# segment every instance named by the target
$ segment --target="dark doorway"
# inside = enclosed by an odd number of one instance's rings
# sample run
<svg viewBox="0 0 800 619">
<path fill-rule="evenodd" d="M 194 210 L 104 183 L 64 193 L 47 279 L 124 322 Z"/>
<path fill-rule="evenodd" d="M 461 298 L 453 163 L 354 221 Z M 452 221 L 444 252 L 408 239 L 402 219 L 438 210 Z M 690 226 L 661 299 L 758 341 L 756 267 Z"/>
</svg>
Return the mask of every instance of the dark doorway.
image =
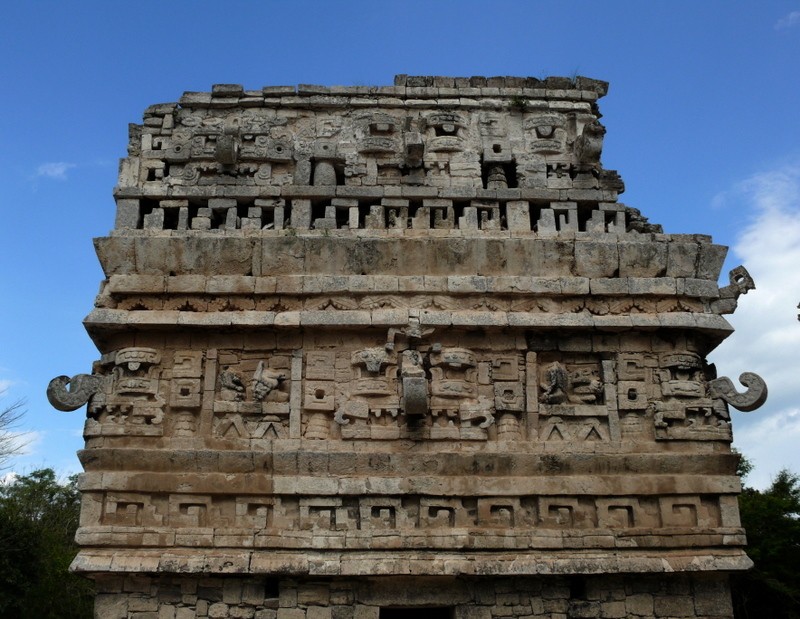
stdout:
<svg viewBox="0 0 800 619">
<path fill-rule="evenodd" d="M 453 619 L 454 614 L 452 607 L 406 607 L 402 608 L 388 607 L 384 607 L 380 609 L 379 619 Z"/>
</svg>

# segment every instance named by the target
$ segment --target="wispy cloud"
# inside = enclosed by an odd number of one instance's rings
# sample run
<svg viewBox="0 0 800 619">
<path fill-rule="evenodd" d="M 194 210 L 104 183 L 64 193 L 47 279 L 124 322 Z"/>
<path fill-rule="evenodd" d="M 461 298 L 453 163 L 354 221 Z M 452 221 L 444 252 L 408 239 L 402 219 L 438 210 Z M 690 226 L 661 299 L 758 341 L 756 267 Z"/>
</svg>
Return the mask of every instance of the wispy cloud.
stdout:
<svg viewBox="0 0 800 619">
<path fill-rule="evenodd" d="M 787 29 L 800 24 L 800 11 L 793 11 L 788 14 L 782 17 L 775 23 L 774 28 L 777 30 Z"/>
<path fill-rule="evenodd" d="M 34 431 L 24 431 L 22 432 L 8 432 L 4 438 L 8 440 L 7 446 L 10 452 L 17 456 L 23 456 L 30 455 L 36 451 L 37 446 L 41 443 L 43 436 L 40 432 Z"/>
<path fill-rule="evenodd" d="M 35 176 L 35 178 L 45 178 L 55 180 L 65 181 L 68 177 L 67 174 L 70 169 L 77 167 L 75 163 L 61 162 L 48 162 L 40 165 L 37 169 Z"/>
<path fill-rule="evenodd" d="M 742 371 L 756 371 L 766 380 L 769 388 L 769 398 L 765 406 L 751 414 L 734 413 L 734 431 L 736 443 L 744 454 L 753 460 L 756 467 L 749 482 L 760 487 L 768 484 L 771 476 L 784 466 L 800 473 L 800 455 L 796 447 L 800 438 L 800 383 L 798 376 L 800 341 L 800 325 L 797 320 L 797 306 L 800 299 L 800 202 L 800 161 L 795 161 L 768 172 L 755 175 L 725 193 L 726 205 L 754 215 L 739 235 L 733 249 L 734 256 L 752 273 L 757 289 L 739 299 L 739 307 L 730 320 L 737 331 L 710 356 L 721 375 L 737 376 Z"/>
<path fill-rule="evenodd" d="M 800 441 L 800 408 L 788 408 L 757 418 L 753 424 L 737 429 L 735 440 L 737 449 L 757 466 L 747 479 L 748 485 L 760 488 L 767 487 L 775 475 L 783 468 L 788 468 L 797 473 L 796 458 L 797 445 Z"/>
</svg>

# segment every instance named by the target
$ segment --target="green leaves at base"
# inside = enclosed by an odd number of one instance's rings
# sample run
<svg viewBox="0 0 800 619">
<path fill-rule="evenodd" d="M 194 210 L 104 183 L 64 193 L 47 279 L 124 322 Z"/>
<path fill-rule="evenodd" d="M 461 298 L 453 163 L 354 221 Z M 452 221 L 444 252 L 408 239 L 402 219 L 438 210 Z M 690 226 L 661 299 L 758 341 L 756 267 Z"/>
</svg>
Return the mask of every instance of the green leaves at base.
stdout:
<svg viewBox="0 0 800 619">
<path fill-rule="evenodd" d="M 52 469 L 42 469 L 17 478 L 11 483 L 0 486 L 0 617 L 51 619 L 92 617 L 93 595 L 91 583 L 87 580 L 69 573 L 68 568 L 78 549 L 74 541 L 80 510 L 80 497 L 75 476 L 63 484 L 59 483 Z"/>
<path fill-rule="evenodd" d="M 734 575 L 731 580 L 736 618 L 744 619 L 800 619 L 800 477 L 783 469 L 775 478 L 768 489 L 763 491 L 745 487 L 739 499 L 741 521 L 746 531 L 748 543 L 747 552 L 756 565 L 748 573 Z"/>
</svg>

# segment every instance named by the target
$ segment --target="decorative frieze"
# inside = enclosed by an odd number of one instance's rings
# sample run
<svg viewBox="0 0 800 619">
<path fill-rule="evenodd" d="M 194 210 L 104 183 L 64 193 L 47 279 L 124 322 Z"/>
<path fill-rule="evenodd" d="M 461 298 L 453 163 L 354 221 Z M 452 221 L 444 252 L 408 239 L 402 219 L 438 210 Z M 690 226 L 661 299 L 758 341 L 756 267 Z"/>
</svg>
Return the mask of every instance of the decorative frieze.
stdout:
<svg viewBox="0 0 800 619">
<path fill-rule="evenodd" d="M 89 374 L 56 377 L 47 388 L 51 404 L 66 412 L 87 404 L 82 511 L 75 568 L 98 581 L 97 616 L 254 617 L 261 619 L 394 619 L 391 608 L 440 609 L 451 619 L 554 616 L 730 617 L 726 572 L 748 568 L 739 516 L 729 405 L 746 412 L 763 405 L 767 392 L 763 379 L 745 371 L 740 390 L 705 358 L 733 329 L 724 318 L 755 285 L 744 267 L 735 267 L 723 288 L 717 283 L 727 250 L 702 235 L 669 234 L 617 199 L 625 188 L 617 172 L 602 167 L 603 127 L 596 102 L 608 85 L 584 78 L 461 78 L 400 76 L 392 87 L 269 87 L 253 92 L 229 83 L 146 109 L 142 125 L 131 125 L 128 156 L 120 166 L 115 230 L 95 243 L 106 278 L 85 325 L 102 354 Z"/>
</svg>

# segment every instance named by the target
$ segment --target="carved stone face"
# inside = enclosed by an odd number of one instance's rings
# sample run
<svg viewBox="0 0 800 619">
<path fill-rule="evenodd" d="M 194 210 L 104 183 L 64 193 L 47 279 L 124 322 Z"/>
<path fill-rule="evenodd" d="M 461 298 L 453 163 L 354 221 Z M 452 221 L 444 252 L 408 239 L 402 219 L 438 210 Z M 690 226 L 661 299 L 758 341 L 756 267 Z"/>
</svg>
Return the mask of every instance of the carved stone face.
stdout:
<svg viewBox="0 0 800 619">
<path fill-rule="evenodd" d="M 566 118 L 560 114 L 547 113 L 535 115 L 525 119 L 523 127 L 525 132 L 526 140 L 530 152 L 538 154 L 566 154 L 567 133 L 566 126 Z"/>
<path fill-rule="evenodd" d="M 427 119 L 428 130 L 426 136 L 426 150 L 433 152 L 459 151 L 464 149 L 464 143 L 465 133 L 467 125 L 465 120 L 459 114 L 452 112 L 440 112 L 430 115 Z"/>
</svg>

